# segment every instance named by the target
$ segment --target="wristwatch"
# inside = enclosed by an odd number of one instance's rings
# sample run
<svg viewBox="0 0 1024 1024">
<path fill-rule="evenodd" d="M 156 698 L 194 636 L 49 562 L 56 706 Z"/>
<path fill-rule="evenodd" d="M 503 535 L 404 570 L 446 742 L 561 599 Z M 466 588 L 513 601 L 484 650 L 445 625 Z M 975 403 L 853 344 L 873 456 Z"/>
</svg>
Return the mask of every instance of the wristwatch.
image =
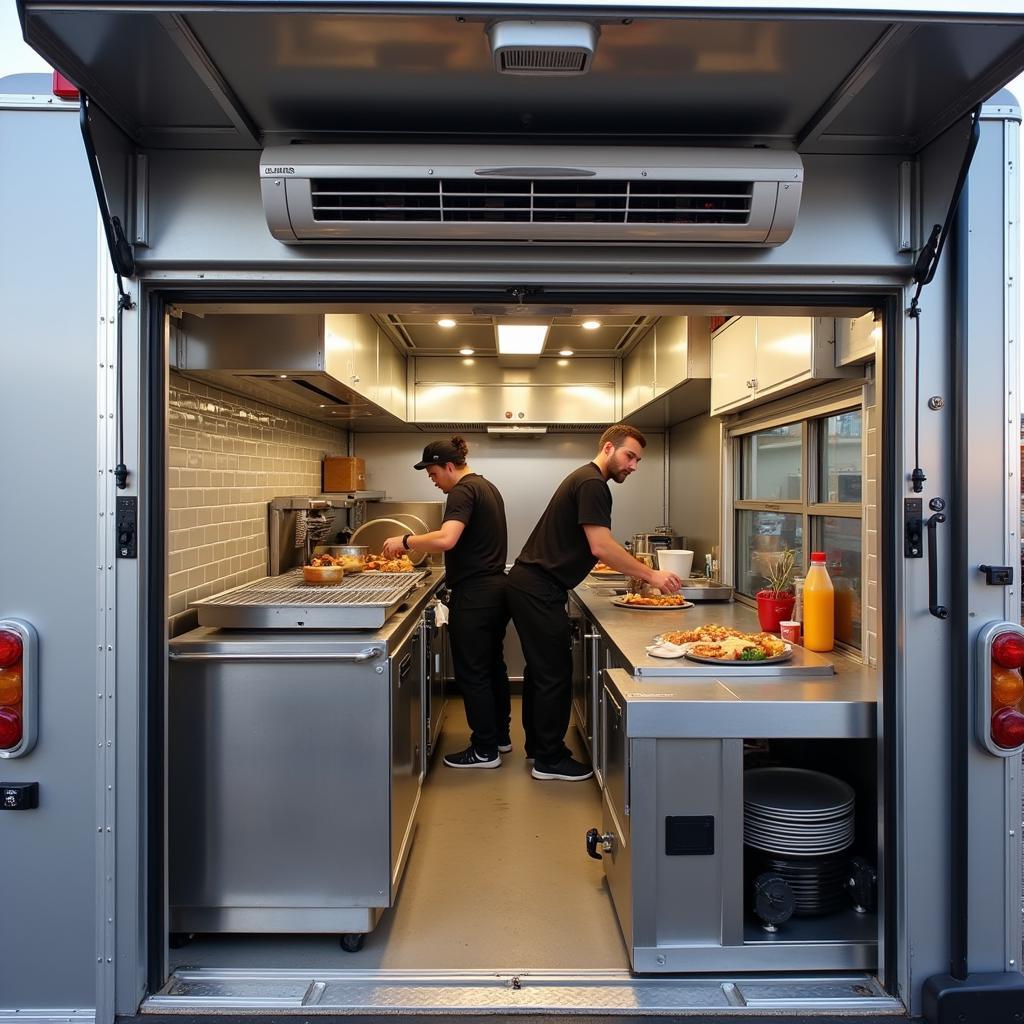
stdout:
<svg viewBox="0 0 1024 1024">
<path fill-rule="evenodd" d="M 410 550 L 409 539 L 412 535 L 410 532 L 402 536 L 402 545 L 405 550 Z"/>
</svg>

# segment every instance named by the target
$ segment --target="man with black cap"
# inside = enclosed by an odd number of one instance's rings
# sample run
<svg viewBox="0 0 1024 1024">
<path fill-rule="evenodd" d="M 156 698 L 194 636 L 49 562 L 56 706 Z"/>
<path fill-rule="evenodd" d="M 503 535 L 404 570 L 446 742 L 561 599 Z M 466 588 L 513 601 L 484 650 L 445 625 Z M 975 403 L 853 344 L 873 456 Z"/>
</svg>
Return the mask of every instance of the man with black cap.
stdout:
<svg viewBox="0 0 1024 1024">
<path fill-rule="evenodd" d="M 385 558 L 399 557 L 406 551 L 444 552 L 447 584 L 450 588 L 449 630 L 456 682 L 462 693 L 471 734 L 471 744 L 464 750 L 444 756 L 444 765 L 454 768 L 498 768 L 501 764 L 501 752 L 511 752 L 509 681 L 503 653 L 503 643 L 509 615 L 505 597 L 505 565 L 507 554 L 507 526 L 502 495 L 492 483 L 471 470 L 466 461 L 468 446 L 464 439 L 454 435 L 450 440 L 430 442 L 414 469 L 426 471 L 434 485 L 448 496 L 441 529 L 424 534 L 409 533 L 389 538 L 382 547 Z"/>
<path fill-rule="evenodd" d="M 612 496 L 607 481 L 623 482 L 638 467 L 646 440 L 641 432 L 627 424 L 616 424 L 603 432 L 596 457 L 570 474 L 559 486 L 508 575 L 508 601 L 526 659 L 523 696 L 523 722 L 526 733 L 526 756 L 533 759 L 532 778 L 543 780 L 581 781 L 593 776 L 590 767 L 574 759 L 564 741 L 570 718 L 572 665 L 570 629 L 566 605 L 568 590 L 580 583 L 599 560 L 618 571 L 639 578 L 666 593 L 677 593 L 683 582 L 674 573 L 651 569 L 631 556 L 611 535 Z"/>
</svg>

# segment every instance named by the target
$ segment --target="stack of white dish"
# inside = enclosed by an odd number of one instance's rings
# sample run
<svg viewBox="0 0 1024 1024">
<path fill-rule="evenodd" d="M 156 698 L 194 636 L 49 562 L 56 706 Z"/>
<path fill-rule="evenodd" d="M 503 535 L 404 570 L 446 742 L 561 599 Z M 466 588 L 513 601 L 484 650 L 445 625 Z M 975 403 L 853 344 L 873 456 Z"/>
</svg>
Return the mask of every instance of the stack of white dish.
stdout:
<svg viewBox="0 0 1024 1024">
<path fill-rule="evenodd" d="M 854 841 L 855 794 L 848 784 L 824 773 L 803 769 L 778 767 L 747 770 L 744 775 L 744 843 L 756 849 L 785 856 L 818 857 L 847 849 Z"/>
</svg>

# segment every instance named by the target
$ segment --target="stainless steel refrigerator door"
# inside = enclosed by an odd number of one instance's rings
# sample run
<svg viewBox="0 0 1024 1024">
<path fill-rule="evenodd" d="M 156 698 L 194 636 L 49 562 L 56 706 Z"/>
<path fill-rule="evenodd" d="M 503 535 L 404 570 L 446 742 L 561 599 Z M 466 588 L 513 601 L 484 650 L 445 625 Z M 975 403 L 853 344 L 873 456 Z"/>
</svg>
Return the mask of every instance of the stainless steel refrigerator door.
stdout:
<svg viewBox="0 0 1024 1024">
<path fill-rule="evenodd" d="M 352 929 L 351 917 L 331 912 L 351 908 L 377 908 L 389 905 L 389 703 L 387 663 L 381 654 L 367 661 L 234 659 L 220 651 L 217 657 L 173 662 L 169 692 L 169 879 L 172 929 L 211 931 L 327 931 Z"/>
<path fill-rule="evenodd" d="M 396 896 L 399 882 L 412 842 L 421 784 L 423 757 L 423 668 L 421 654 L 422 637 L 418 626 L 392 655 L 390 668 L 391 690 L 391 749 L 390 858 L 392 897 Z"/>
</svg>

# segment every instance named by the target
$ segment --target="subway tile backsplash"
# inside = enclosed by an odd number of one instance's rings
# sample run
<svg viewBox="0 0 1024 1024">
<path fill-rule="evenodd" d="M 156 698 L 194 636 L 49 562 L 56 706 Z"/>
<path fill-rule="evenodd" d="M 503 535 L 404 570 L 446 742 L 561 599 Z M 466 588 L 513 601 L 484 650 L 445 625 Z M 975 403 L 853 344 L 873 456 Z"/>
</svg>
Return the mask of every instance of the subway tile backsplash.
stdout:
<svg viewBox="0 0 1024 1024">
<path fill-rule="evenodd" d="M 274 496 L 320 492 L 322 458 L 326 455 L 347 455 L 348 433 L 185 378 L 172 370 L 169 385 L 169 463 L 168 470 L 169 566 L 168 611 L 172 616 L 185 610 L 189 602 L 242 584 L 267 574 L 267 504 Z"/>
</svg>

